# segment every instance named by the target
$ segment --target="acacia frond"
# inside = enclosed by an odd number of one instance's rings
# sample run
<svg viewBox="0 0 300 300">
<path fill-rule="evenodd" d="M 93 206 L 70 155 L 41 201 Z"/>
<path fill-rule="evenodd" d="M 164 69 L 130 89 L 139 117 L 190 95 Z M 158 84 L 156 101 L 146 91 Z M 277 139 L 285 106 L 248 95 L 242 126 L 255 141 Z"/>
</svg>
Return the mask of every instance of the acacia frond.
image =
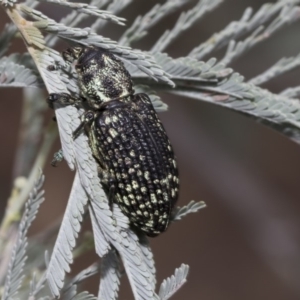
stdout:
<svg viewBox="0 0 300 300">
<path fill-rule="evenodd" d="M 44 177 L 41 173 L 40 176 L 35 183 L 33 189 L 25 206 L 25 210 L 23 216 L 19 225 L 18 236 L 15 245 L 13 249 L 11 258 L 8 270 L 3 293 L 2 300 L 9 300 L 13 299 L 18 292 L 23 280 L 24 275 L 22 275 L 26 259 L 27 259 L 26 252 L 28 242 L 27 241 L 27 234 L 30 227 L 33 221 L 36 217 L 36 215 L 41 204 L 44 200 L 44 191 L 40 191 L 44 182 Z"/>
<path fill-rule="evenodd" d="M 98 295 L 98 299 L 113 300 L 118 299 L 118 295 L 120 282 L 120 276 L 121 276 L 119 268 L 120 268 L 120 262 L 116 250 L 112 249 L 102 258 L 101 271 L 101 277 Z"/>
<path fill-rule="evenodd" d="M 21 61 L 17 55 L 11 55 L 8 57 L 2 57 L 0 60 L 0 87 L 32 87 L 37 88 L 42 86 L 41 82 L 38 79 L 34 71 L 28 68 L 18 61 Z"/>
<path fill-rule="evenodd" d="M 280 59 L 278 62 L 261 74 L 255 77 L 248 81 L 250 83 L 257 85 L 261 85 L 271 80 L 276 77 L 293 70 L 299 67 L 300 65 L 300 54 L 295 57 L 285 58 Z"/>
<path fill-rule="evenodd" d="M 268 91 L 248 83 L 244 83 L 241 75 L 234 73 L 232 76 L 220 83 L 214 88 L 201 86 L 198 90 L 191 91 L 183 90 L 175 90 L 170 92 L 181 95 L 184 95 L 192 98 L 210 102 L 225 107 L 229 108 L 238 112 L 246 114 L 258 120 L 266 122 L 270 126 L 282 133 L 289 136 L 299 143 L 300 141 L 299 131 L 300 127 L 300 104 L 298 100 L 292 99 L 288 99 L 279 95 L 273 94 Z"/>
<path fill-rule="evenodd" d="M 289 88 L 288 88 L 284 90 L 280 93 L 280 96 L 283 96 L 287 98 L 299 98 L 300 96 L 300 86 L 295 87 Z"/>
<path fill-rule="evenodd" d="M 285 26 L 290 24 L 300 19 L 300 7 L 291 5 L 292 6 L 288 6 L 284 5 L 280 13 L 266 28 L 263 26 L 258 27 L 251 35 L 242 41 L 237 42 L 233 40 L 231 40 L 228 46 L 227 51 L 224 57 L 219 61 L 226 66 L 231 63 L 250 49 L 262 41 L 267 39 L 280 29 Z"/>
<path fill-rule="evenodd" d="M 72 189 L 64 215 L 52 255 L 51 254 L 51 259 L 47 269 L 47 279 L 51 289 L 56 296 L 63 286 L 66 272 L 70 272 L 70 266 L 73 262 L 73 250 L 76 245 L 76 241 L 80 230 L 85 206 L 87 204 L 88 198 L 80 183 L 78 174 L 74 180 Z"/>
<path fill-rule="evenodd" d="M 154 57 L 159 65 L 160 64 L 162 67 L 178 85 L 180 82 L 190 83 L 191 81 L 195 83 L 199 82 L 200 83 L 210 82 L 215 83 L 229 76 L 233 72 L 231 68 L 225 68 L 225 66 L 221 64 L 216 64 L 216 59 L 212 58 L 206 62 L 198 61 L 196 59 L 188 57 L 182 57 L 174 59 L 164 53 L 156 53 Z"/>
<path fill-rule="evenodd" d="M 172 30 L 167 30 L 159 39 L 153 47 L 152 46 L 151 52 L 163 52 L 166 48 L 169 45 L 184 31 L 191 27 L 192 25 L 208 12 L 212 10 L 218 6 L 223 0 L 200 0 L 191 10 L 182 13 L 178 19 L 175 25 Z"/>
<path fill-rule="evenodd" d="M 206 62 L 198 61 L 196 59 L 188 57 L 182 57 L 174 59 L 164 53 L 155 53 L 154 57 L 164 70 L 176 84 L 176 89 L 183 87 L 204 86 L 208 85 L 214 87 L 220 82 L 231 75 L 233 71 L 231 68 L 227 68 L 221 63 L 216 64 L 216 59 L 212 58 Z M 126 65 L 136 84 L 146 84 L 153 88 L 158 87 L 169 90 L 169 87 L 161 82 L 155 83 L 152 82 L 145 76 L 135 68 Z"/>
<path fill-rule="evenodd" d="M 62 291 L 62 295 L 61 295 L 64 300 L 72 300 L 77 293 L 78 284 L 79 284 L 88 278 L 98 273 L 100 267 L 99 263 L 95 263 L 83 270 L 78 274 L 64 287 Z"/>
<path fill-rule="evenodd" d="M 146 300 L 155 298 L 156 296 L 154 289 L 155 284 L 156 280 L 153 275 L 153 271 L 148 266 L 147 257 L 145 257 L 144 252 L 141 247 L 139 240 L 135 233 L 129 228 L 129 221 L 127 217 L 122 213 L 119 207 L 115 204 L 113 208 L 113 213 L 117 223 L 117 241 L 110 240 L 111 242 L 117 250 L 120 255 L 128 277 L 135 299 L 142 300 Z"/>
<path fill-rule="evenodd" d="M 106 10 L 114 14 L 118 14 L 119 13 L 129 5 L 133 0 L 113 0 L 113 2 L 108 6 Z M 97 19 L 96 20 L 91 26 L 91 29 L 97 31 L 101 28 L 106 24 L 103 20 Z"/>
<path fill-rule="evenodd" d="M 189 266 L 184 264 L 182 264 L 179 268 L 175 270 L 175 274 L 168 278 L 163 281 L 160 287 L 159 294 L 160 300 L 165 300 L 169 299 L 172 295 L 178 291 L 186 281 L 186 277 L 187 277 L 189 270 Z"/>
<path fill-rule="evenodd" d="M 157 4 L 149 11 L 143 16 L 138 16 L 133 23 L 124 33 L 120 39 L 119 42 L 120 45 L 130 46 L 134 42 L 139 40 L 148 34 L 148 30 L 156 24 L 161 20 L 188 2 L 190 0 L 168 0 L 163 4 Z"/>
<path fill-rule="evenodd" d="M 30 287 L 29 298 L 30 300 L 32 299 L 30 298 L 35 299 L 35 297 L 45 286 L 46 281 L 46 277 L 44 273 L 38 282 L 34 281 L 37 279 L 33 278 L 30 282 Z"/>
<path fill-rule="evenodd" d="M 300 118 L 298 113 L 300 106 L 299 100 L 290 100 L 285 97 L 277 95 L 253 85 L 245 82 L 243 77 L 237 73 L 232 73 L 232 69 L 224 67 L 221 63 L 216 63 L 216 59 L 211 59 L 206 63 L 202 62 L 198 62 L 193 58 L 185 58 L 173 59 L 165 54 L 157 53 L 155 56 L 157 61 L 162 67 L 167 72 L 171 75 L 171 79 L 176 83 L 176 89 L 170 89 L 165 85 L 154 84 L 147 82 L 150 87 L 157 88 L 176 94 L 185 96 L 203 101 L 207 101 L 222 106 L 229 108 L 238 112 L 246 114 L 258 120 L 267 122 L 266 124 L 300 142 L 299 132 Z M 134 70 L 131 71 L 136 82 L 143 82 L 144 77 Z"/>
<path fill-rule="evenodd" d="M 247 8 L 239 21 L 233 21 L 228 24 L 224 29 L 219 32 L 214 34 L 205 42 L 201 44 L 195 48 L 190 52 L 189 56 L 196 58 L 198 60 L 202 60 L 205 56 L 210 55 L 215 51 L 222 48 L 228 44 L 232 40 L 238 39 L 242 36 L 255 30 L 262 25 L 267 23 L 277 14 L 285 7 L 288 5 L 286 0 L 282 0 L 275 3 L 267 3 L 263 4 L 259 10 L 253 15 L 253 8 Z M 290 6 L 298 4 L 299 0 L 294 0 L 290 1 Z"/>
<path fill-rule="evenodd" d="M 140 244 L 142 252 L 142 253 L 144 256 L 144 261 L 146 262 L 149 272 L 151 273 L 154 280 L 152 282 L 152 287 L 154 291 L 156 287 L 156 271 L 154 257 L 148 240 L 146 236 L 142 235 L 139 239 Z"/>
<path fill-rule="evenodd" d="M 60 5 L 61 6 L 65 6 L 73 9 L 74 10 L 79 11 L 77 12 L 97 17 L 106 21 L 110 21 L 120 25 L 124 25 L 124 23 L 125 19 L 113 15 L 110 11 L 106 10 L 99 10 L 97 6 L 89 5 L 85 3 L 77 3 L 59 0 L 38 0 L 40 1 L 47 2 Z"/>
<path fill-rule="evenodd" d="M 206 207 L 206 205 L 204 201 L 196 202 L 193 200 L 186 205 L 187 206 L 180 207 L 176 207 L 173 213 L 173 221 L 177 221 L 180 220 L 187 215 L 191 213 L 195 213 L 202 209 Z"/>
<path fill-rule="evenodd" d="M 101 257 L 104 257 L 108 252 L 111 248 L 111 247 L 107 241 L 103 231 L 101 227 L 101 223 L 97 221 L 98 216 L 97 215 L 97 209 L 98 209 L 102 210 L 96 205 L 95 204 L 93 208 L 90 204 L 89 209 L 92 225 L 94 238 L 95 248 L 96 253 Z"/>
<path fill-rule="evenodd" d="M 71 27 L 75 27 L 81 22 L 88 18 L 90 16 L 87 14 L 81 13 L 77 13 L 79 12 L 73 10 L 67 15 L 61 19 L 59 23 L 61 23 L 67 26 Z M 49 34 L 45 39 L 46 43 L 49 47 L 53 47 L 57 42 L 59 39 L 59 37 L 55 35 Z M 99 9 L 103 8 L 110 0 L 104 0 L 100 1 L 96 0 L 92 0 L 90 4 L 96 6 L 98 10 Z M 105 25 L 105 20 L 100 19 L 96 19 L 104 23 Z"/>
</svg>

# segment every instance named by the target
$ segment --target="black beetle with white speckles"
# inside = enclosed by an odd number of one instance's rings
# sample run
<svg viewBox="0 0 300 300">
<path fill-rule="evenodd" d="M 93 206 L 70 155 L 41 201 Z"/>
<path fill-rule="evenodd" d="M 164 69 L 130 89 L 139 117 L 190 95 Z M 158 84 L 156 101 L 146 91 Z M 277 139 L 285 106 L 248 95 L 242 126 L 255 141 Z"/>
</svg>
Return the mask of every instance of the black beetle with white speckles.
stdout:
<svg viewBox="0 0 300 300">
<path fill-rule="evenodd" d="M 78 79 L 82 95 L 86 98 L 91 109 L 82 116 L 82 122 L 80 126 L 74 133 L 75 137 L 84 129 L 89 138 L 89 143 L 94 157 L 98 164 L 99 177 L 107 194 L 112 201 L 116 202 L 134 227 L 153 237 L 165 231 L 168 227 L 174 206 L 178 198 L 179 182 L 178 171 L 176 161 L 172 147 L 166 132 L 147 94 L 134 94 L 131 77 L 121 61 L 112 54 L 102 49 L 89 47 L 73 47 L 63 53 L 65 60 L 72 62 L 77 59 L 76 69 L 78 74 Z M 74 104 L 74 99 L 66 94 L 50 94 L 48 102 L 58 101 L 64 104 Z"/>
</svg>

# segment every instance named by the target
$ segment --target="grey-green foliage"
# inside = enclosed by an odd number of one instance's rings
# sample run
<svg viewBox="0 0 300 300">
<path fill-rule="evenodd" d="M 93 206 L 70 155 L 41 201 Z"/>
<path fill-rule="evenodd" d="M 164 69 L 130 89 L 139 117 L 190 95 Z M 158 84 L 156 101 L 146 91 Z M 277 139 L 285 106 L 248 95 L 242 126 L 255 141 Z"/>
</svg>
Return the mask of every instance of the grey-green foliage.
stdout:
<svg viewBox="0 0 300 300">
<path fill-rule="evenodd" d="M 23 273 L 23 269 L 27 258 L 26 253 L 27 243 L 27 235 L 29 228 L 36 216 L 41 203 L 44 201 L 44 192 L 41 188 L 43 184 L 44 180 L 44 176 L 42 175 L 38 178 L 26 204 L 24 213 L 19 226 L 17 239 L 14 247 L 12 253 L 10 262 L 8 268 L 6 280 L 2 297 L 3 300 L 9 300 L 14 299 L 22 283 L 22 281 L 25 276 Z"/>
<path fill-rule="evenodd" d="M 163 34 L 152 48 L 151 51 L 155 53 L 164 51 L 180 34 L 188 29 L 197 21 L 208 12 L 212 10 L 218 6 L 223 0 L 200 0 L 191 10 L 182 13 L 178 19 L 175 25 L 172 29 L 165 32 Z"/>
<path fill-rule="evenodd" d="M 120 263 L 118 255 L 114 249 L 111 249 L 107 254 L 103 256 L 102 260 L 101 269 L 101 278 L 98 295 L 98 299 L 118 299 L 118 294 L 120 282 L 121 273 L 119 269 L 120 269 Z"/>
<path fill-rule="evenodd" d="M 188 274 L 189 268 L 189 266 L 182 264 L 179 268 L 175 270 L 175 274 L 168 278 L 163 281 L 160 287 L 159 292 L 159 296 L 161 300 L 165 300 L 169 299 L 172 295 L 178 291 L 182 285 L 186 282 L 186 278 Z"/>
<path fill-rule="evenodd" d="M 271 79 L 276 77 L 282 74 L 297 68 L 300 66 L 300 54 L 295 57 L 285 58 L 280 59 L 279 61 L 267 70 L 261 74 L 249 80 L 249 83 L 251 83 L 255 85 L 261 85 L 266 82 L 271 80 Z"/>
<path fill-rule="evenodd" d="M 16 54 L 12 54 L 7 57 L 3 56 L 0 60 L 0 87 L 41 87 L 42 85 L 38 78 L 36 73 L 25 65 L 25 60 L 21 56 Z"/>
<path fill-rule="evenodd" d="M 201 209 L 206 207 L 206 204 L 202 201 L 203 202 L 199 202 L 191 201 L 188 205 L 181 207 L 177 207 L 174 211 L 174 216 L 173 221 L 177 221 L 182 219 L 182 218 L 190 213 L 195 213 L 199 211 Z"/>
<path fill-rule="evenodd" d="M 228 66 L 234 61 L 260 42 L 290 23 L 298 21 L 300 17 L 299 0 L 279 0 L 274 3 L 265 3 L 255 14 L 250 7 L 245 12 L 240 20 L 233 22 L 194 49 L 186 56 L 174 58 L 164 52 L 181 33 L 185 32 L 205 15 L 222 4 L 223 0 L 199 0 L 191 9 L 182 12 L 177 22 L 163 34 L 148 52 L 133 48 L 134 43 L 145 37 L 152 28 L 168 15 L 184 7 L 190 0 L 167 0 L 161 4 L 153 3 L 153 8 L 143 16 L 137 17 L 133 23 L 125 28 L 119 42 L 114 41 L 97 33 L 110 21 L 120 25 L 131 23 L 115 15 L 134 4 L 136 0 L 92 0 L 88 3 L 78 3 L 56 0 L 45 0 L 49 5 L 66 6 L 73 10 L 58 22 L 41 12 L 37 7 L 38 1 L 28 0 L 20 4 L 13 0 L 0 0 L 0 4 L 15 23 L 6 25 L 0 36 L 0 88 L 6 86 L 25 87 L 38 87 L 42 81 L 48 92 L 68 92 L 78 95 L 77 75 L 74 69 L 65 63 L 59 53 L 54 48 L 59 38 L 71 43 L 96 46 L 107 49 L 122 59 L 133 78 L 136 92 L 146 92 L 150 97 L 157 111 L 167 110 L 167 105 L 162 101 L 157 91 L 177 94 L 222 106 L 260 121 L 299 142 L 300 116 L 299 87 L 288 88 L 277 95 L 257 86 L 300 66 L 298 57 L 282 60 L 268 70 L 245 83 L 243 76 L 235 72 Z M 27 291 L 31 299 L 51 299 L 59 296 L 63 299 L 98 299 L 117 300 L 121 275 L 120 266 L 122 262 L 132 288 L 135 299 L 169 299 L 185 282 L 189 267 L 185 265 L 176 270 L 174 275 L 164 281 L 158 293 L 156 291 L 156 270 L 151 249 L 145 236 L 138 236 L 130 229 L 129 221 L 115 205 L 112 210 L 98 178 L 97 168 L 85 135 L 81 135 L 74 141 L 71 133 L 78 127 L 83 110 L 70 106 L 64 107 L 56 106 L 55 111 L 64 158 L 71 169 L 77 170 L 68 203 L 51 256 L 41 275 L 33 276 L 30 287 L 23 285 L 23 290 Z M 97 298 L 89 293 L 79 291 L 78 283 L 99 271 L 99 265 L 94 265 L 81 272 L 74 278 L 66 282 L 66 275 L 70 270 L 84 214 L 89 214 L 92 225 L 96 252 L 103 260 L 100 268 L 101 278 Z M 20 228 L 20 238 L 14 251 L 7 278 L 3 299 L 7 299 L 17 291 L 22 279 L 21 274 L 25 260 L 25 247 L 19 247 L 26 245 L 26 231 L 22 222 Z M 7 55 L 10 44 L 19 29 L 30 54 L 21 56 L 15 54 Z M 203 202 L 197 203 L 193 201 L 187 205 L 174 211 L 173 221 L 177 221 L 188 214 L 196 212 L 205 206 Z M 227 51 L 220 61 L 212 57 L 215 50 L 227 47 Z M 87 28 L 78 27 L 82 21 L 89 21 L 89 16 L 96 17 Z M 61 67 L 52 72 L 47 67 L 55 64 Z M 47 279 L 50 291 L 44 286 Z"/>
<path fill-rule="evenodd" d="M 83 270 L 70 281 L 63 289 L 61 295 L 64 299 L 69 300 L 74 299 L 74 298 L 77 294 L 78 284 L 90 277 L 98 273 L 99 269 L 100 268 L 99 263 L 95 263 L 88 267 L 89 268 Z"/>
<path fill-rule="evenodd" d="M 138 16 L 130 27 L 124 32 L 123 36 L 119 39 L 119 44 L 125 45 L 129 45 L 134 42 L 139 40 L 148 34 L 149 29 L 156 24 L 162 19 L 168 15 L 175 11 L 189 1 L 187 0 L 169 0 L 162 4 L 158 4 L 154 5 L 152 9 L 143 16 Z"/>
</svg>

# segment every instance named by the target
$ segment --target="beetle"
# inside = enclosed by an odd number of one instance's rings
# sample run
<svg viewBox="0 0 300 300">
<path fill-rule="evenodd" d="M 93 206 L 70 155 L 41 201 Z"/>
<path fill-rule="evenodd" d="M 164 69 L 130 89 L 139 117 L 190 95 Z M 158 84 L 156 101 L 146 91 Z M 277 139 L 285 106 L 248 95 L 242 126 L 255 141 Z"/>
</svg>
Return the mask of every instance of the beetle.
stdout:
<svg viewBox="0 0 300 300">
<path fill-rule="evenodd" d="M 86 98 L 90 109 L 81 116 L 81 125 L 73 132 L 74 139 L 84 130 L 88 137 L 89 143 L 94 157 L 97 162 L 99 177 L 106 193 L 112 201 L 117 203 L 122 211 L 129 219 L 134 227 L 152 237 L 156 236 L 167 229 L 171 219 L 173 209 L 178 197 L 179 185 L 179 180 L 177 164 L 173 149 L 167 134 L 155 110 L 149 97 L 145 93 L 134 94 L 133 83 L 130 75 L 121 61 L 109 52 L 100 48 L 89 47 L 85 48 L 76 47 L 67 50 L 63 54 L 64 58 L 70 62 L 74 59 L 78 59 L 75 68 L 78 74 L 78 80 L 82 95 Z M 52 107 L 54 102 L 66 104 L 75 104 L 80 100 L 65 94 L 49 94 L 48 101 Z"/>
</svg>

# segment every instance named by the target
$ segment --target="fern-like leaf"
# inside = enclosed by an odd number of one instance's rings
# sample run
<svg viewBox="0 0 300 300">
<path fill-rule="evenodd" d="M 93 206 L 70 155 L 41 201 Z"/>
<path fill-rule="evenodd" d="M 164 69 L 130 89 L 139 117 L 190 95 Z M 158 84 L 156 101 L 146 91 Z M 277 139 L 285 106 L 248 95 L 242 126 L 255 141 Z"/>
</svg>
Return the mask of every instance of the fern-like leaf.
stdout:
<svg viewBox="0 0 300 300">
<path fill-rule="evenodd" d="M 201 209 L 205 208 L 206 206 L 205 202 L 201 201 L 202 202 L 195 202 L 193 199 L 192 201 L 187 204 L 187 205 L 182 207 L 178 207 L 174 210 L 173 215 L 173 221 L 176 221 L 180 220 L 187 215 L 191 213 L 195 213 L 199 211 Z"/>
<path fill-rule="evenodd" d="M 134 42 L 135 42 L 147 35 L 149 29 L 156 24 L 162 19 L 166 17 L 173 12 L 188 2 L 187 0 L 168 0 L 163 4 L 157 4 L 148 12 L 143 16 L 138 16 L 133 23 L 131 27 L 127 29 L 119 41 L 119 44 L 129 46 Z"/>
<path fill-rule="evenodd" d="M 295 57 L 287 58 L 283 58 L 280 60 L 270 68 L 261 74 L 249 80 L 249 84 L 250 83 L 257 85 L 261 85 L 275 78 L 276 77 L 293 70 L 299 67 L 300 65 L 300 54 Z"/>
<path fill-rule="evenodd" d="M 94 263 L 89 267 L 83 270 L 78 274 L 64 287 L 62 291 L 62 295 L 61 295 L 64 300 L 73 300 L 77 293 L 78 285 L 79 284 L 88 278 L 98 273 L 99 271 L 99 265 L 98 263 Z"/>
<path fill-rule="evenodd" d="M 70 27 L 75 27 L 81 22 L 88 18 L 90 16 L 87 14 L 81 13 L 77 13 L 79 12 L 73 10 L 67 15 L 60 20 L 60 23 Z M 50 34 L 45 38 L 46 44 L 50 47 L 54 47 L 54 46 L 57 42 L 59 40 L 58 36 Z M 109 0 L 102 1 L 92 0 L 90 4 L 96 6 L 98 10 L 99 9 L 103 8 L 109 1 Z M 99 19 L 96 20 L 101 20 L 101 22 L 105 23 L 105 20 Z"/>
<path fill-rule="evenodd" d="M 79 12 L 79 13 L 83 13 L 89 15 L 102 19 L 106 21 L 110 21 L 120 25 L 124 25 L 124 23 L 125 19 L 113 15 L 110 11 L 106 10 L 99 10 L 97 6 L 89 5 L 85 3 L 75 3 L 66 1 L 56 0 L 41 0 L 39 1 L 47 2 L 59 5 L 68 7 Z"/>
<path fill-rule="evenodd" d="M 217 82 L 222 79 L 228 77 L 233 72 L 232 69 L 224 67 L 224 65 L 220 64 L 216 64 L 216 59 L 212 58 L 206 62 L 200 62 L 193 58 L 187 57 L 182 57 L 174 59 L 164 53 L 155 53 L 155 59 L 170 76 L 178 85 L 186 83 L 184 82 L 192 83 L 196 83 Z"/>
<path fill-rule="evenodd" d="M 156 286 L 156 271 L 154 257 L 150 246 L 147 237 L 143 235 L 139 239 L 141 249 L 144 257 L 144 261 L 145 261 L 149 271 L 152 275 L 152 278 L 155 279 L 151 282 L 153 290 L 155 290 Z"/>
<path fill-rule="evenodd" d="M 191 10 L 182 13 L 176 23 L 172 30 L 168 30 L 163 34 L 152 48 L 150 52 L 163 52 L 166 48 L 169 45 L 184 31 L 191 27 L 196 21 L 200 19 L 203 15 L 217 7 L 223 0 L 200 0 Z"/>
<path fill-rule="evenodd" d="M 111 248 L 107 241 L 102 228 L 101 229 L 101 224 L 98 220 L 97 211 L 98 209 L 102 210 L 101 209 L 98 205 L 90 205 L 89 208 L 90 215 L 92 223 L 93 232 L 94 236 L 95 250 L 97 254 L 101 257 L 104 257 L 108 252 Z"/>
<path fill-rule="evenodd" d="M 202 86 L 198 91 L 175 90 L 170 92 L 190 97 L 194 99 L 211 102 L 218 105 L 229 108 L 238 112 L 243 113 L 267 124 L 276 130 L 292 138 L 299 143 L 300 139 L 299 133 L 300 127 L 300 104 L 298 100 L 290 99 L 277 95 L 271 93 L 266 90 L 260 88 L 243 82 L 243 77 L 236 73 L 215 87 L 206 87 Z"/>
<path fill-rule="evenodd" d="M 112 3 L 110 3 L 106 10 L 114 14 L 118 14 L 119 13 L 129 5 L 133 0 L 113 0 Z M 91 29 L 97 31 L 103 27 L 106 23 L 102 20 L 100 19 L 96 19 L 96 21 L 92 24 Z"/>
<path fill-rule="evenodd" d="M 98 295 L 98 300 L 114 300 L 118 299 L 118 294 L 120 282 L 120 276 L 121 276 L 119 268 L 120 266 L 120 262 L 116 250 L 112 249 L 102 258 L 101 271 L 101 277 Z"/>
<path fill-rule="evenodd" d="M 182 264 L 179 268 L 175 270 L 175 274 L 168 278 L 163 281 L 160 287 L 159 294 L 159 296 L 161 300 L 165 300 L 169 299 L 172 295 L 178 291 L 186 281 L 186 278 L 188 274 L 189 269 L 189 265 Z"/>
<path fill-rule="evenodd" d="M 36 277 L 34 273 L 31 281 L 30 282 L 29 298 L 30 300 L 32 299 L 30 298 L 35 299 L 37 294 L 45 287 L 46 278 L 46 274 L 44 272 L 43 274 L 37 282 Z"/>
<path fill-rule="evenodd" d="M 231 40 L 228 46 L 226 54 L 220 62 L 226 66 L 228 65 L 241 56 L 256 45 L 262 41 L 267 39 L 283 27 L 292 23 L 300 19 L 300 7 L 291 5 L 289 6 L 285 5 L 281 11 L 278 17 L 269 24 L 265 29 L 263 26 L 258 27 L 251 35 L 242 41 L 237 42 L 233 40 Z"/>
<path fill-rule="evenodd" d="M 81 226 L 82 218 L 84 212 L 84 208 L 87 203 L 88 198 L 85 192 L 82 188 L 78 175 L 76 175 L 73 183 L 73 187 L 70 196 L 55 245 L 47 271 L 47 279 L 53 294 L 58 295 L 59 291 L 63 286 L 66 272 L 70 272 L 70 264 L 73 263 L 73 256 L 72 252 L 75 246 Z"/>
<path fill-rule="evenodd" d="M 42 86 L 34 72 L 30 69 L 19 63 L 14 61 L 17 56 L 13 55 L 9 57 L 4 57 L 0 59 L 0 88 L 3 87 L 33 87 L 37 88 Z"/>
<path fill-rule="evenodd" d="M 13 299 L 18 292 L 23 280 L 24 275 L 22 275 L 23 270 L 26 259 L 27 238 L 27 234 L 31 224 L 35 218 L 39 208 L 41 204 L 44 200 L 44 191 L 41 191 L 42 186 L 44 181 L 44 177 L 42 173 L 35 183 L 33 189 L 25 206 L 25 210 L 19 226 L 17 240 L 13 249 L 10 263 L 8 269 L 2 300 L 9 300 Z"/>
<path fill-rule="evenodd" d="M 134 296 L 136 300 L 145 300 L 152 299 L 156 297 L 153 286 L 154 286 L 156 280 L 153 275 L 153 272 L 148 268 L 145 256 L 142 249 L 138 238 L 134 232 L 130 230 L 129 225 L 129 221 L 127 217 L 123 214 L 118 206 L 114 204 L 113 210 L 114 216 L 116 220 L 117 224 L 117 241 L 110 240 L 111 242 L 118 251 L 121 258 L 127 274 Z"/>
<path fill-rule="evenodd" d="M 245 35 L 254 31 L 261 26 L 268 23 L 273 17 L 281 11 L 284 7 L 296 5 L 299 1 L 297 0 L 288 2 L 289 4 L 284 0 L 282 0 L 275 3 L 267 3 L 263 4 L 261 8 L 253 15 L 253 8 L 247 8 L 239 21 L 233 21 L 227 26 L 224 29 L 210 37 L 207 41 L 201 44 L 190 52 L 189 56 L 196 58 L 198 60 L 202 60 L 205 56 L 210 55 L 215 51 L 222 48 L 227 45 L 231 40 L 235 40 Z"/>
<path fill-rule="evenodd" d="M 286 89 L 281 92 L 280 95 L 287 98 L 299 98 L 300 96 L 300 86 L 296 86 L 298 87 L 288 88 Z"/>
</svg>

